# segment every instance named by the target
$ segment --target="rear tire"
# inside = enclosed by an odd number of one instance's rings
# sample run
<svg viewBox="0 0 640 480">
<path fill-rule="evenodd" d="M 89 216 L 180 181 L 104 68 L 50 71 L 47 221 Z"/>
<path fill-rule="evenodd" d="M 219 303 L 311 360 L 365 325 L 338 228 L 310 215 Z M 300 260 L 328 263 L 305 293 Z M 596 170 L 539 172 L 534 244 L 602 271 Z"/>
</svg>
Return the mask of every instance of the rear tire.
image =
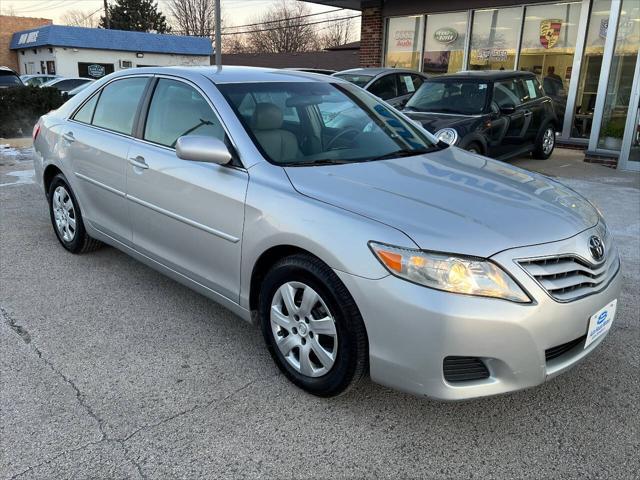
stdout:
<svg viewBox="0 0 640 480">
<path fill-rule="evenodd" d="M 296 254 L 282 259 L 273 266 L 262 282 L 258 307 L 260 324 L 266 344 L 277 366 L 290 381 L 307 392 L 322 397 L 332 397 L 344 393 L 361 379 L 368 370 L 368 342 L 364 323 L 355 302 L 344 285 L 330 267 L 315 257 L 305 254 Z"/>
<path fill-rule="evenodd" d="M 50 216 L 53 228 L 59 241 L 65 249 L 75 254 L 91 252 L 99 248 L 103 245 L 100 241 L 94 239 L 87 234 L 84 225 L 81 212 L 77 201 L 72 190 L 63 174 L 58 174 L 52 179 L 47 196 L 49 205 Z"/>
<path fill-rule="evenodd" d="M 547 124 L 542 130 L 538 136 L 535 143 L 534 149 L 532 153 L 533 158 L 544 160 L 548 159 L 554 151 L 555 145 L 555 130 L 553 124 Z"/>
</svg>

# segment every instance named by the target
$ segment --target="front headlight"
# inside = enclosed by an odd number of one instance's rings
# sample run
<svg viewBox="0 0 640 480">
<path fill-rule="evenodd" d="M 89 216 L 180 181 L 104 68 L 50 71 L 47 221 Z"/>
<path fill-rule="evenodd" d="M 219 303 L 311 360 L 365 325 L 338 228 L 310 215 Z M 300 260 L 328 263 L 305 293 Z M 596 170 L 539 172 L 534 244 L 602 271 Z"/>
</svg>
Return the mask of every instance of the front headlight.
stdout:
<svg viewBox="0 0 640 480">
<path fill-rule="evenodd" d="M 489 261 L 472 257 L 456 256 L 444 253 L 429 252 L 392 246 L 374 242 L 369 242 L 369 246 L 378 259 L 392 275 L 428 287 L 449 292 L 480 296 L 499 298 L 521 303 L 529 303 L 531 300 L 512 278 L 497 265 Z"/>
<path fill-rule="evenodd" d="M 456 130 L 452 128 L 445 128 L 440 130 L 435 133 L 435 137 L 440 141 L 442 141 L 450 145 L 454 145 L 458 139 L 458 134 Z"/>
</svg>

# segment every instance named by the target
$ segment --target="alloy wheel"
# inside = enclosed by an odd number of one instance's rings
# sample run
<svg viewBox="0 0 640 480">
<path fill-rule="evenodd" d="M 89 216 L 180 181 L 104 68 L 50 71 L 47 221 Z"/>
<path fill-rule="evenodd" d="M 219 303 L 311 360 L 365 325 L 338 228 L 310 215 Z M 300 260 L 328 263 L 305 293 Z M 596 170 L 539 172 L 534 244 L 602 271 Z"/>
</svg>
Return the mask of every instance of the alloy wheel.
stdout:
<svg viewBox="0 0 640 480">
<path fill-rule="evenodd" d="M 54 217 L 57 230 L 61 238 L 66 242 L 72 242 L 76 234 L 76 214 L 73 203 L 69 194 L 64 186 L 58 186 L 54 192 L 52 201 L 53 201 L 52 207 L 54 212 Z"/>
<path fill-rule="evenodd" d="M 544 133 L 542 141 L 543 141 L 542 148 L 544 154 L 549 155 L 553 149 L 555 141 L 555 133 L 552 127 L 548 127 Z"/>
<path fill-rule="evenodd" d="M 270 312 L 270 322 L 275 342 L 280 352 L 291 367 L 301 374 L 310 377 L 319 377 L 329 372 L 335 363 L 338 346 L 338 338 L 335 321 L 326 304 L 317 292 L 307 285 L 300 282 L 287 282 L 276 291 L 272 300 Z"/>
</svg>

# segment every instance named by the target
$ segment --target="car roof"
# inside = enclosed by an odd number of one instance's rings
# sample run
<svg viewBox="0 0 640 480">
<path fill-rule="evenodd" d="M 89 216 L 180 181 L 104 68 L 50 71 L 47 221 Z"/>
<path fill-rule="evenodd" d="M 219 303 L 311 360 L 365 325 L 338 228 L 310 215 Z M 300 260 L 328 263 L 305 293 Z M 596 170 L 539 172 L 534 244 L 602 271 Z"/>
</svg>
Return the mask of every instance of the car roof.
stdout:
<svg viewBox="0 0 640 480">
<path fill-rule="evenodd" d="M 419 74 L 421 73 L 410 69 L 398 68 L 392 68 L 386 67 L 375 68 L 355 68 L 341 71 L 336 73 L 335 75 L 347 74 L 358 75 L 376 76 L 387 73 L 410 73 Z"/>
<path fill-rule="evenodd" d="M 502 70 L 482 70 L 472 71 L 468 70 L 466 71 L 462 71 L 455 73 L 441 75 L 436 77 L 431 77 L 435 80 L 443 78 L 460 78 L 471 79 L 496 80 L 518 77 L 535 77 L 535 73 L 524 71 Z"/>
<path fill-rule="evenodd" d="M 237 83 L 272 82 L 346 82 L 344 80 L 330 76 L 296 70 L 289 70 L 270 68 L 239 66 L 223 66 L 219 68 L 215 66 L 172 66 L 170 67 L 140 67 L 133 69 L 121 70 L 112 75 L 116 77 L 137 74 L 160 74 L 190 77 L 195 74 L 199 74 L 207 78 L 216 84 Z"/>
<path fill-rule="evenodd" d="M 8 67 L 4 66 L 0 66 L 0 72 L 2 72 L 5 74 L 12 74 L 17 75 L 17 73 L 12 69 Z"/>
</svg>

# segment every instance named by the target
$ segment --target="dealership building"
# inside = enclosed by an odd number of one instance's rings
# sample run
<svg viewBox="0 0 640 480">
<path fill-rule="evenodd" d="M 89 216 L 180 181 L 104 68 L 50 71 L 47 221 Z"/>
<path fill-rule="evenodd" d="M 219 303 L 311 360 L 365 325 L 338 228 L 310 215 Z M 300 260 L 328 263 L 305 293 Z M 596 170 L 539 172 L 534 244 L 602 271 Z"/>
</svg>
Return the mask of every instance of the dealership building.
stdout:
<svg viewBox="0 0 640 480">
<path fill-rule="evenodd" d="M 78 76 L 96 79 L 115 71 L 135 67 L 181 65 L 209 65 L 209 59 L 212 52 L 211 40 L 207 38 L 156 34 L 140 32 L 76 27 L 56 25 L 47 25 L 13 33 L 9 49 L 17 54 L 17 64 L 21 74 L 49 73 L 70 77 Z"/>
<path fill-rule="evenodd" d="M 638 54 L 640 46 L 640 0 L 519 1 L 515 0 L 313 0 L 319 4 L 362 10 L 360 66 L 381 66 L 410 68 L 422 71 L 431 76 L 467 70 L 527 70 L 538 75 L 547 93 L 557 102 L 560 112 L 564 112 L 559 140 L 564 144 L 584 147 L 587 159 L 611 164 L 623 169 L 640 170 L 640 63 Z"/>
</svg>

